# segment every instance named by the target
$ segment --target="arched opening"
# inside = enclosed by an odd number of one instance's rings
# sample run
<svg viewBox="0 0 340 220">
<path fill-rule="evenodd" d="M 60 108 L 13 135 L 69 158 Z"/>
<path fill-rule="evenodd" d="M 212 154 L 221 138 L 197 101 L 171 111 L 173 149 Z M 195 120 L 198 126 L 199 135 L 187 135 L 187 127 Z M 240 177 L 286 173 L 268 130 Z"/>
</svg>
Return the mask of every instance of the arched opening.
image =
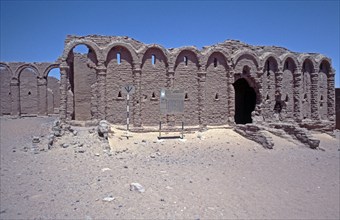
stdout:
<svg viewBox="0 0 340 220">
<path fill-rule="evenodd" d="M 234 117 L 236 124 L 241 124 L 252 123 L 251 113 L 254 111 L 256 103 L 256 94 L 255 90 L 251 87 L 249 85 L 245 78 L 241 78 L 236 81 L 233 85 L 235 90 L 235 115 Z"/>
<path fill-rule="evenodd" d="M 94 50 L 89 46 L 84 44 L 80 44 L 75 46 L 69 54 L 67 60 L 67 62 L 70 68 L 69 71 L 69 83 L 67 95 L 68 95 L 68 99 L 67 108 L 69 112 L 69 117 L 73 120 L 77 120 L 84 121 L 93 119 L 97 117 L 96 114 L 97 105 L 95 100 L 96 88 L 95 84 L 96 82 L 96 71 L 94 67 L 97 63 L 97 56 Z"/>
<path fill-rule="evenodd" d="M 20 101 L 20 112 L 22 116 L 36 116 L 38 113 L 38 91 L 37 78 L 39 74 L 36 70 L 30 67 L 26 67 L 19 73 L 19 77 Z"/>
<path fill-rule="evenodd" d="M 60 101 L 60 72 L 59 68 L 53 68 L 48 72 L 47 83 L 47 112 L 49 115 L 53 114 L 57 114 L 59 113 Z"/>
</svg>

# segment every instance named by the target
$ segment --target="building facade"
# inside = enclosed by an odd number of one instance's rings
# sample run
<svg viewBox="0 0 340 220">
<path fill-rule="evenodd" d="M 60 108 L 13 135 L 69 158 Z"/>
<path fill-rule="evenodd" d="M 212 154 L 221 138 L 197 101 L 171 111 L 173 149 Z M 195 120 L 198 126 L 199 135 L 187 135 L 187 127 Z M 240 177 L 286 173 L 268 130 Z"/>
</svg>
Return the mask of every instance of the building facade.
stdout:
<svg viewBox="0 0 340 220">
<path fill-rule="evenodd" d="M 215 45 L 204 47 L 200 50 L 193 46 L 171 49 L 167 49 L 157 44 L 145 44 L 128 37 L 89 35 L 91 36 L 67 36 L 63 53 L 56 63 L 49 66 L 37 78 L 38 112 L 48 113 L 47 101 L 40 102 L 48 93 L 43 85 L 47 79 L 48 69 L 57 66 L 60 70 L 60 103 L 58 111 L 61 119 L 65 121 L 94 121 L 105 119 L 114 124 L 126 124 L 126 96 L 122 90 L 123 85 L 135 85 L 136 90 L 130 100 L 131 123 L 134 127 L 153 126 L 158 124 L 160 120 L 164 123 L 175 125 L 184 119 L 184 124 L 192 126 L 223 125 L 233 123 L 242 124 L 254 122 L 254 118 L 267 122 L 276 121 L 306 123 L 324 123 L 335 127 L 335 95 L 334 80 L 335 72 L 328 57 L 314 53 L 296 53 L 281 47 L 269 46 L 253 46 L 234 40 L 229 40 Z M 185 91 L 184 116 L 160 115 L 160 88 L 181 89 Z M 12 79 L 3 82 L 7 85 L 10 80 L 11 97 L 5 99 L 12 100 L 11 108 L 7 105 L 0 107 L 11 114 L 24 114 L 17 106 L 22 100 L 21 94 L 27 93 L 20 80 L 24 66 L 8 73 Z M 74 53 L 72 49 L 82 44 L 88 47 L 88 54 Z M 1 63 L 7 68 L 9 64 Z"/>
</svg>

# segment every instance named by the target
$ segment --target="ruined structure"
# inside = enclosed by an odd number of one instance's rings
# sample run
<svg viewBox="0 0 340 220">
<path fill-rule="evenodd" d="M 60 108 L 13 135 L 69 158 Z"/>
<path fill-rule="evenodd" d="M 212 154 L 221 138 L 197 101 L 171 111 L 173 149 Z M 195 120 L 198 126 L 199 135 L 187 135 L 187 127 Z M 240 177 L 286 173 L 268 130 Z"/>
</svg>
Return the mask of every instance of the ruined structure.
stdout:
<svg viewBox="0 0 340 220">
<path fill-rule="evenodd" d="M 67 36 L 63 53 L 56 63 L 39 67 L 35 64 L 25 64 L 1 63 L 1 77 L 5 78 L 1 83 L 1 94 L 11 94 L 6 96 L 1 95 L 1 114 L 10 114 L 15 115 L 36 113 L 44 115 L 52 111 L 57 103 L 48 98 L 49 94 L 56 94 L 54 85 L 49 88 L 48 71 L 59 66 L 61 75 L 60 84 L 60 98 L 59 113 L 62 121 L 97 121 L 105 119 L 114 124 L 124 124 L 126 120 L 126 98 L 120 89 L 127 84 L 135 85 L 136 90 L 131 99 L 131 124 L 137 128 L 157 125 L 160 119 L 159 98 L 160 88 L 176 88 L 185 90 L 185 106 L 184 121 L 185 125 L 204 127 L 210 125 L 222 125 L 231 123 L 242 124 L 255 122 L 285 122 L 298 123 L 302 126 L 310 128 L 326 127 L 332 129 L 335 125 L 335 94 L 334 81 L 335 71 L 332 67 L 330 59 L 320 54 L 292 52 L 284 48 L 272 46 L 252 46 L 232 39 L 215 45 L 204 47 L 200 50 L 192 46 L 172 49 L 168 49 L 156 44 L 144 44 L 129 37 L 103 36 L 92 35 L 83 37 L 75 36 Z M 161 118 L 162 122 L 171 125 L 178 123 L 182 118 L 178 116 L 168 115 Z M 86 45 L 89 50 L 85 55 L 72 52 L 77 45 Z M 33 69 L 36 74 L 32 80 L 24 80 L 26 68 Z M 37 105 L 23 100 L 27 99 L 28 89 L 36 98 Z M 38 106 L 37 110 L 32 108 Z"/>
</svg>

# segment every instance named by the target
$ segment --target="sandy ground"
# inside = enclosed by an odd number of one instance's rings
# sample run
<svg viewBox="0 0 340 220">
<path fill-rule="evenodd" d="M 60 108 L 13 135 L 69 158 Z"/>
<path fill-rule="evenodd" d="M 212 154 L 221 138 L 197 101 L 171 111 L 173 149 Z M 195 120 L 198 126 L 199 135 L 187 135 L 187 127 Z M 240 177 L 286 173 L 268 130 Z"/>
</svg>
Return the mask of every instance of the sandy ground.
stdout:
<svg viewBox="0 0 340 220">
<path fill-rule="evenodd" d="M 52 125 L 54 118 L 35 118 L 11 119 L 1 118 L 1 166 L 0 219 L 166 219 L 339 219 L 339 169 L 339 140 L 326 134 L 314 133 L 316 137 L 321 139 L 322 150 L 313 150 L 273 135 L 275 144 L 274 149 L 268 150 L 228 129 L 213 129 L 201 134 L 195 133 L 185 134 L 184 140 L 172 139 L 157 141 L 158 133 L 133 134 L 129 139 L 124 138 L 121 131 L 114 129 L 115 133 L 111 135 L 110 142 L 113 152 L 111 156 L 103 151 L 103 147 L 95 134 L 89 134 L 88 128 L 74 127 L 78 132 L 77 136 L 68 135 L 57 140 L 53 149 L 34 153 L 31 149 L 33 136 L 40 135 L 42 140 L 46 139 Z M 132 182 L 138 182 L 145 188 L 145 192 L 129 191 Z M 71 145 L 66 148 L 60 147 L 65 141 Z M 102 201 L 108 196 L 113 201 Z M 85 153 L 79 153 L 80 147 Z"/>
</svg>

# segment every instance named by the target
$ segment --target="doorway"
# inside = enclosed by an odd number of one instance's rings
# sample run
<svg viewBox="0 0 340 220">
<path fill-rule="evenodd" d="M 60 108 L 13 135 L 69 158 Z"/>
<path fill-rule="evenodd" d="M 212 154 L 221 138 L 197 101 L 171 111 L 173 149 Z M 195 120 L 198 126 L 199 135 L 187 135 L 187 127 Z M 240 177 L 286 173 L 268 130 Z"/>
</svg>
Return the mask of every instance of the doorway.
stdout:
<svg viewBox="0 0 340 220">
<path fill-rule="evenodd" d="M 249 86 L 248 82 L 243 78 L 241 78 L 236 81 L 233 85 L 235 90 L 235 114 L 234 119 L 236 124 L 241 124 L 252 123 L 251 113 L 254 111 L 256 103 L 256 94 L 253 88 Z"/>
</svg>

